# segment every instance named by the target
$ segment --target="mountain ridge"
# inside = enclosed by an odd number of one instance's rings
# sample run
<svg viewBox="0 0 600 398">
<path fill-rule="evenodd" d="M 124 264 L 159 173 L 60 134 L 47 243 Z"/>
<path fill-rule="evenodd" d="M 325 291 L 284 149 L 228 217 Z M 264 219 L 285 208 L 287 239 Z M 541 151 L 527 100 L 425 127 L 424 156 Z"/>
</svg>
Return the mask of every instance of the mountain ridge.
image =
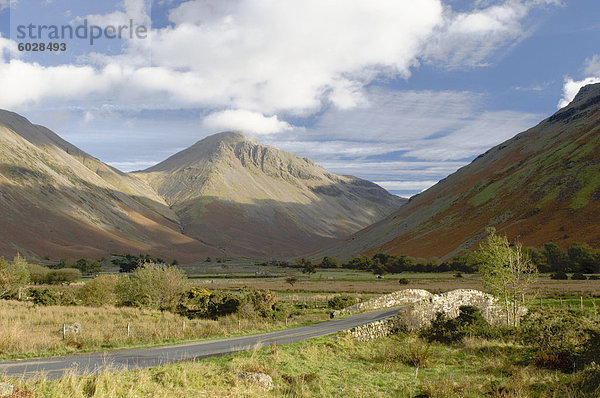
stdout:
<svg viewBox="0 0 600 398">
<path fill-rule="evenodd" d="M 527 245 L 538 246 L 547 241 L 553 241 L 564 247 L 576 239 L 600 246 L 600 229 L 593 222 L 600 210 L 600 83 L 583 88 L 569 105 L 530 129 L 492 148 L 429 189 L 411 198 L 407 204 L 381 221 L 358 232 L 341 243 L 316 253 L 346 258 L 360 253 L 371 254 L 379 251 L 425 258 L 435 257 L 446 259 L 475 247 L 484 237 L 487 226 L 494 226 L 500 233 L 507 234 L 512 240 L 517 238 Z"/>
<path fill-rule="evenodd" d="M 183 184 L 159 191 L 147 183 L 145 173 L 123 173 L 81 150 L 45 127 L 33 124 L 17 113 L 0 110 L 0 195 L 4 205 L 0 212 L 0 217 L 5 227 L 0 234 L 0 253 L 10 256 L 19 251 L 26 255 L 75 258 L 82 257 L 100 257 L 112 252 L 130 252 L 148 253 L 182 261 L 196 261 L 210 256 L 235 255 L 267 255 L 264 250 L 256 250 L 257 243 L 250 239 L 257 220 L 245 220 L 225 234 L 221 234 L 222 218 L 244 219 L 246 213 L 253 213 L 275 225 L 266 236 L 274 241 L 268 254 L 281 255 L 277 245 L 292 247 L 297 237 L 299 250 L 336 239 L 339 235 L 331 236 L 303 227 L 304 220 L 299 215 L 316 213 L 302 208 L 312 203 L 299 203 L 295 213 L 277 200 L 281 190 L 262 170 L 272 171 L 268 163 L 261 163 L 256 149 L 267 147 L 238 133 L 226 133 L 206 138 L 150 169 L 158 170 L 173 161 L 190 164 L 179 170 L 192 179 L 175 180 Z M 268 189 L 253 189 L 263 195 L 248 197 L 242 207 L 235 203 L 241 199 L 235 191 L 236 185 L 222 186 L 217 178 L 220 174 L 236 175 L 227 168 L 238 162 L 253 172 L 246 174 L 258 183 L 272 182 Z M 191 213 L 200 210 L 207 214 L 208 222 L 188 213 L 176 214 L 177 200 L 197 200 L 188 209 Z M 350 209 L 343 209 L 339 220 L 328 225 L 333 230 L 347 231 L 344 221 Z M 374 221 L 374 213 L 355 221 L 350 227 L 357 230 Z M 400 205 L 390 194 L 373 184 L 374 188 L 394 206 Z M 245 233 L 245 244 L 235 246 L 235 239 L 241 233 Z M 211 244 L 211 236 L 216 233 L 226 237 Z M 188 236 L 186 229 L 190 224 L 196 236 Z M 205 178 L 208 184 L 203 191 L 199 178 Z M 302 160 L 307 167 L 319 167 L 310 161 Z M 265 153 L 278 153 L 276 148 L 270 147 Z M 299 232 L 293 236 L 286 236 L 287 230 Z M 199 172 L 194 167 L 204 167 L 207 173 Z M 231 156 L 232 149 L 236 144 L 238 153 Z M 287 229 L 278 231 L 277 225 L 284 225 Z M 290 160 L 296 155 L 286 153 Z"/>
</svg>

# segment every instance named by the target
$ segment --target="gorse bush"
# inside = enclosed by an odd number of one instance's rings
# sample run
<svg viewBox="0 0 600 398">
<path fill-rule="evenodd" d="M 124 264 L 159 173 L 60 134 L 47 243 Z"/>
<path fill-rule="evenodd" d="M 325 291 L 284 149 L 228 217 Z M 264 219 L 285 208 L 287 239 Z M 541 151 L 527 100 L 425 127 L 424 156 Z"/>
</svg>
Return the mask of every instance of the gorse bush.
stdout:
<svg viewBox="0 0 600 398">
<path fill-rule="evenodd" d="M 80 304 L 75 291 L 70 289 L 63 289 L 52 287 L 50 288 L 33 288 L 29 290 L 29 295 L 35 305 L 50 306 L 67 306 Z"/>
<path fill-rule="evenodd" d="M 190 318 L 200 318 L 215 319 L 219 317 L 237 313 L 242 317 L 247 318 L 263 317 L 276 319 L 280 318 L 276 312 L 284 307 L 276 307 L 277 301 L 275 294 L 268 290 L 264 290 L 252 288 L 245 288 L 235 292 L 209 292 L 204 289 L 193 288 L 187 295 L 187 300 L 178 306 L 178 312 Z"/>
<path fill-rule="evenodd" d="M 340 295 L 334 297 L 328 301 L 328 308 L 336 310 L 340 310 L 358 303 L 358 298 L 348 295 Z"/>
</svg>

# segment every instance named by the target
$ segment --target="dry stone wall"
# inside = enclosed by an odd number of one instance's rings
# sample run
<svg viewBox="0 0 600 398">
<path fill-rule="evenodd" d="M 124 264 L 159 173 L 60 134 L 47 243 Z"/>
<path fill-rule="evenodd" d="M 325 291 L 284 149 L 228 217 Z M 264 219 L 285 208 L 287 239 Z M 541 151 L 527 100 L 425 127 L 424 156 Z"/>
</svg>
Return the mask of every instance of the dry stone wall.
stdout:
<svg viewBox="0 0 600 398">
<path fill-rule="evenodd" d="M 382 320 L 374 322 L 360 326 L 350 329 L 349 333 L 351 337 L 359 341 L 370 341 L 376 339 L 385 337 L 394 333 L 397 331 L 396 319 L 390 319 L 386 320 Z"/>
<path fill-rule="evenodd" d="M 450 318 L 456 318 L 459 314 L 459 308 L 462 306 L 471 306 L 479 308 L 484 318 L 491 324 L 496 325 L 506 322 L 506 315 L 498 304 L 497 299 L 491 295 L 477 290 L 467 289 L 459 289 L 436 295 L 432 295 L 429 299 L 419 301 L 410 306 L 404 313 L 399 316 L 399 320 L 403 327 L 409 330 L 415 330 L 429 326 L 431 322 L 439 312 L 443 313 Z"/>
<path fill-rule="evenodd" d="M 404 305 L 417 302 L 434 296 L 430 292 L 420 289 L 405 289 L 399 291 L 377 297 L 361 303 L 339 310 L 333 312 L 332 317 L 348 314 L 352 314 L 366 311 L 386 308 Z"/>
<path fill-rule="evenodd" d="M 349 333 L 352 337 L 360 341 L 367 341 L 387 336 L 401 330 L 417 330 L 428 326 L 440 311 L 450 318 L 458 317 L 460 306 L 471 306 L 479 308 L 484 318 L 492 325 L 498 325 L 506 322 L 506 315 L 496 298 L 489 294 L 477 290 L 467 289 L 460 289 L 435 295 L 423 290 L 407 289 L 379 297 L 356 305 L 337 312 L 338 313 L 350 313 L 383 308 L 401 305 L 410 304 L 407 309 L 394 318 L 378 321 L 351 329 Z M 520 316 L 527 312 L 524 308 Z"/>
</svg>

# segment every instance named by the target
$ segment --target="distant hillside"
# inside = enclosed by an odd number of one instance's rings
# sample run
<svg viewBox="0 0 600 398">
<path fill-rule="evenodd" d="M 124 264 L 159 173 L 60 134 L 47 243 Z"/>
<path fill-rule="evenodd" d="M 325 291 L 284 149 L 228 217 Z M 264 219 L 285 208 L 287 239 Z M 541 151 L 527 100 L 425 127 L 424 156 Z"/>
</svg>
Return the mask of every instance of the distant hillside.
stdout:
<svg viewBox="0 0 600 398">
<path fill-rule="evenodd" d="M 350 234 L 386 216 L 406 201 L 390 194 L 375 184 L 354 177 L 333 175 L 310 160 L 260 143 L 239 133 L 227 132 L 208 137 L 157 165 L 135 175 L 144 180 L 162 196 L 180 219 L 182 228 L 186 235 L 229 252 L 265 257 L 303 254 Z"/>
<path fill-rule="evenodd" d="M 412 198 L 409 203 L 378 223 L 359 232 L 332 248 L 318 253 L 346 258 L 359 253 L 382 251 L 428 258 L 433 256 L 447 258 L 477 245 L 484 235 L 487 226 L 494 226 L 499 232 L 521 240 L 525 245 L 537 246 L 552 240 L 564 248 L 573 241 L 584 241 L 598 247 L 600 240 L 600 83 L 582 88 L 572 103 L 538 125 L 491 149 L 464 167 L 424 192 Z"/>
<path fill-rule="evenodd" d="M 323 247 L 326 243 L 348 235 L 388 215 L 404 202 L 376 185 L 356 178 L 335 176 L 306 159 L 259 144 L 238 134 L 228 133 L 212 136 L 143 173 L 123 173 L 105 164 L 62 139 L 51 131 L 11 112 L 0 111 L 0 224 L 0 255 L 13 256 L 17 250 L 28 256 L 59 258 L 101 257 L 111 253 L 146 253 L 180 261 L 196 261 L 226 255 L 267 257 L 297 254 Z"/>
<path fill-rule="evenodd" d="M 181 234 L 176 215 L 170 210 L 163 199 L 141 180 L 110 167 L 68 143 L 46 128 L 34 124 L 14 113 L 0 110 L 0 195 L 2 202 L 0 209 L 0 254 L 12 257 L 17 250 L 26 255 L 61 257 L 101 257 L 111 252 L 152 252 L 169 258 L 190 259 L 190 250 L 216 255 L 219 251 L 201 244 L 195 240 Z"/>
</svg>

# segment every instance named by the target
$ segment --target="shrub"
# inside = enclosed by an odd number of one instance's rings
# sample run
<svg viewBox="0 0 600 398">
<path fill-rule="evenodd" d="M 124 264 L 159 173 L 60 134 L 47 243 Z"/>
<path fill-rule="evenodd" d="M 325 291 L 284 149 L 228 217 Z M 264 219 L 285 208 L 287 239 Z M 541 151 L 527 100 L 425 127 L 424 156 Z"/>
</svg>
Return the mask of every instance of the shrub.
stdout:
<svg viewBox="0 0 600 398">
<path fill-rule="evenodd" d="M 596 397 L 600 396 L 600 364 L 593 363 L 575 375 L 575 380 L 574 387 L 579 391 L 585 394 L 590 397 Z"/>
<path fill-rule="evenodd" d="M 459 316 L 453 319 L 449 318 L 443 313 L 438 313 L 428 329 L 427 327 L 420 335 L 430 341 L 436 341 L 448 344 L 458 342 L 467 336 L 494 337 L 497 333 L 493 327 L 491 327 L 483 317 L 479 309 L 471 306 L 461 306 L 459 309 Z"/>
<path fill-rule="evenodd" d="M 78 303 L 75 293 L 72 289 L 44 288 L 36 288 L 30 290 L 30 295 L 34 304 L 45 306 L 58 305 L 56 306 L 75 305 Z"/>
<path fill-rule="evenodd" d="M 18 254 L 17 255 L 12 262 L 7 261 L 2 257 L 0 257 L 0 298 L 4 298 L 16 292 L 20 288 L 28 282 L 30 278 L 27 261 Z"/>
<path fill-rule="evenodd" d="M 571 276 L 571 280 L 587 280 L 588 278 L 584 275 L 580 273 L 575 273 Z"/>
<path fill-rule="evenodd" d="M 94 306 L 111 305 L 117 304 L 118 298 L 115 292 L 116 287 L 119 282 L 119 276 L 115 275 L 101 275 L 87 282 L 79 291 L 79 297 L 84 305 Z"/>
<path fill-rule="evenodd" d="M 521 332 L 521 339 L 524 343 L 535 347 L 534 359 L 539 366 L 552 369 L 557 369 L 565 371 L 573 371 L 578 363 L 582 365 L 588 361 L 589 352 L 595 352 L 596 357 L 599 344 L 595 344 L 600 330 L 598 323 L 589 319 L 583 311 L 572 309 L 558 309 L 546 308 L 542 310 L 530 311 L 523 320 Z"/>
<path fill-rule="evenodd" d="M 119 303 L 127 306 L 142 307 L 165 310 L 173 310 L 181 303 L 188 288 L 188 281 L 186 276 L 180 269 L 170 266 L 161 266 L 149 263 L 135 269 L 131 274 L 120 279 L 116 285 L 115 290 Z"/>
<path fill-rule="evenodd" d="M 331 300 L 328 301 L 328 308 L 330 308 L 336 310 L 340 310 L 355 304 L 358 303 L 359 300 L 355 297 L 348 295 L 341 295 L 333 297 Z"/>
<path fill-rule="evenodd" d="M 590 280 L 600 280 L 600 276 L 596 275 L 591 275 L 587 278 Z"/>
<path fill-rule="evenodd" d="M 400 278 L 398 281 L 400 285 L 408 285 L 410 283 L 409 279 L 405 278 Z"/>
<path fill-rule="evenodd" d="M 564 272 L 563 271 L 559 271 L 552 274 L 551 275 L 551 279 L 556 280 L 566 280 L 568 279 L 568 275 Z"/>
<path fill-rule="evenodd" d="M 60 284 L 64 283 L 69 284 L 74 282 L 81 278 L 82 275 L 80 270 L 73 268 L 63 268 L 56 270 L 50 270 L 46 276 L 46 283 L 53 284 Z"/>
<path fill-rule="evenodd" d="M 34 284 L 40 284 L 47 283 L 47 276 L 50 271 L 50 269 L 46 267 L 36 264 L 28 264 L 28 268 L 30 273 L 30 281 Z"/>
</svg>

